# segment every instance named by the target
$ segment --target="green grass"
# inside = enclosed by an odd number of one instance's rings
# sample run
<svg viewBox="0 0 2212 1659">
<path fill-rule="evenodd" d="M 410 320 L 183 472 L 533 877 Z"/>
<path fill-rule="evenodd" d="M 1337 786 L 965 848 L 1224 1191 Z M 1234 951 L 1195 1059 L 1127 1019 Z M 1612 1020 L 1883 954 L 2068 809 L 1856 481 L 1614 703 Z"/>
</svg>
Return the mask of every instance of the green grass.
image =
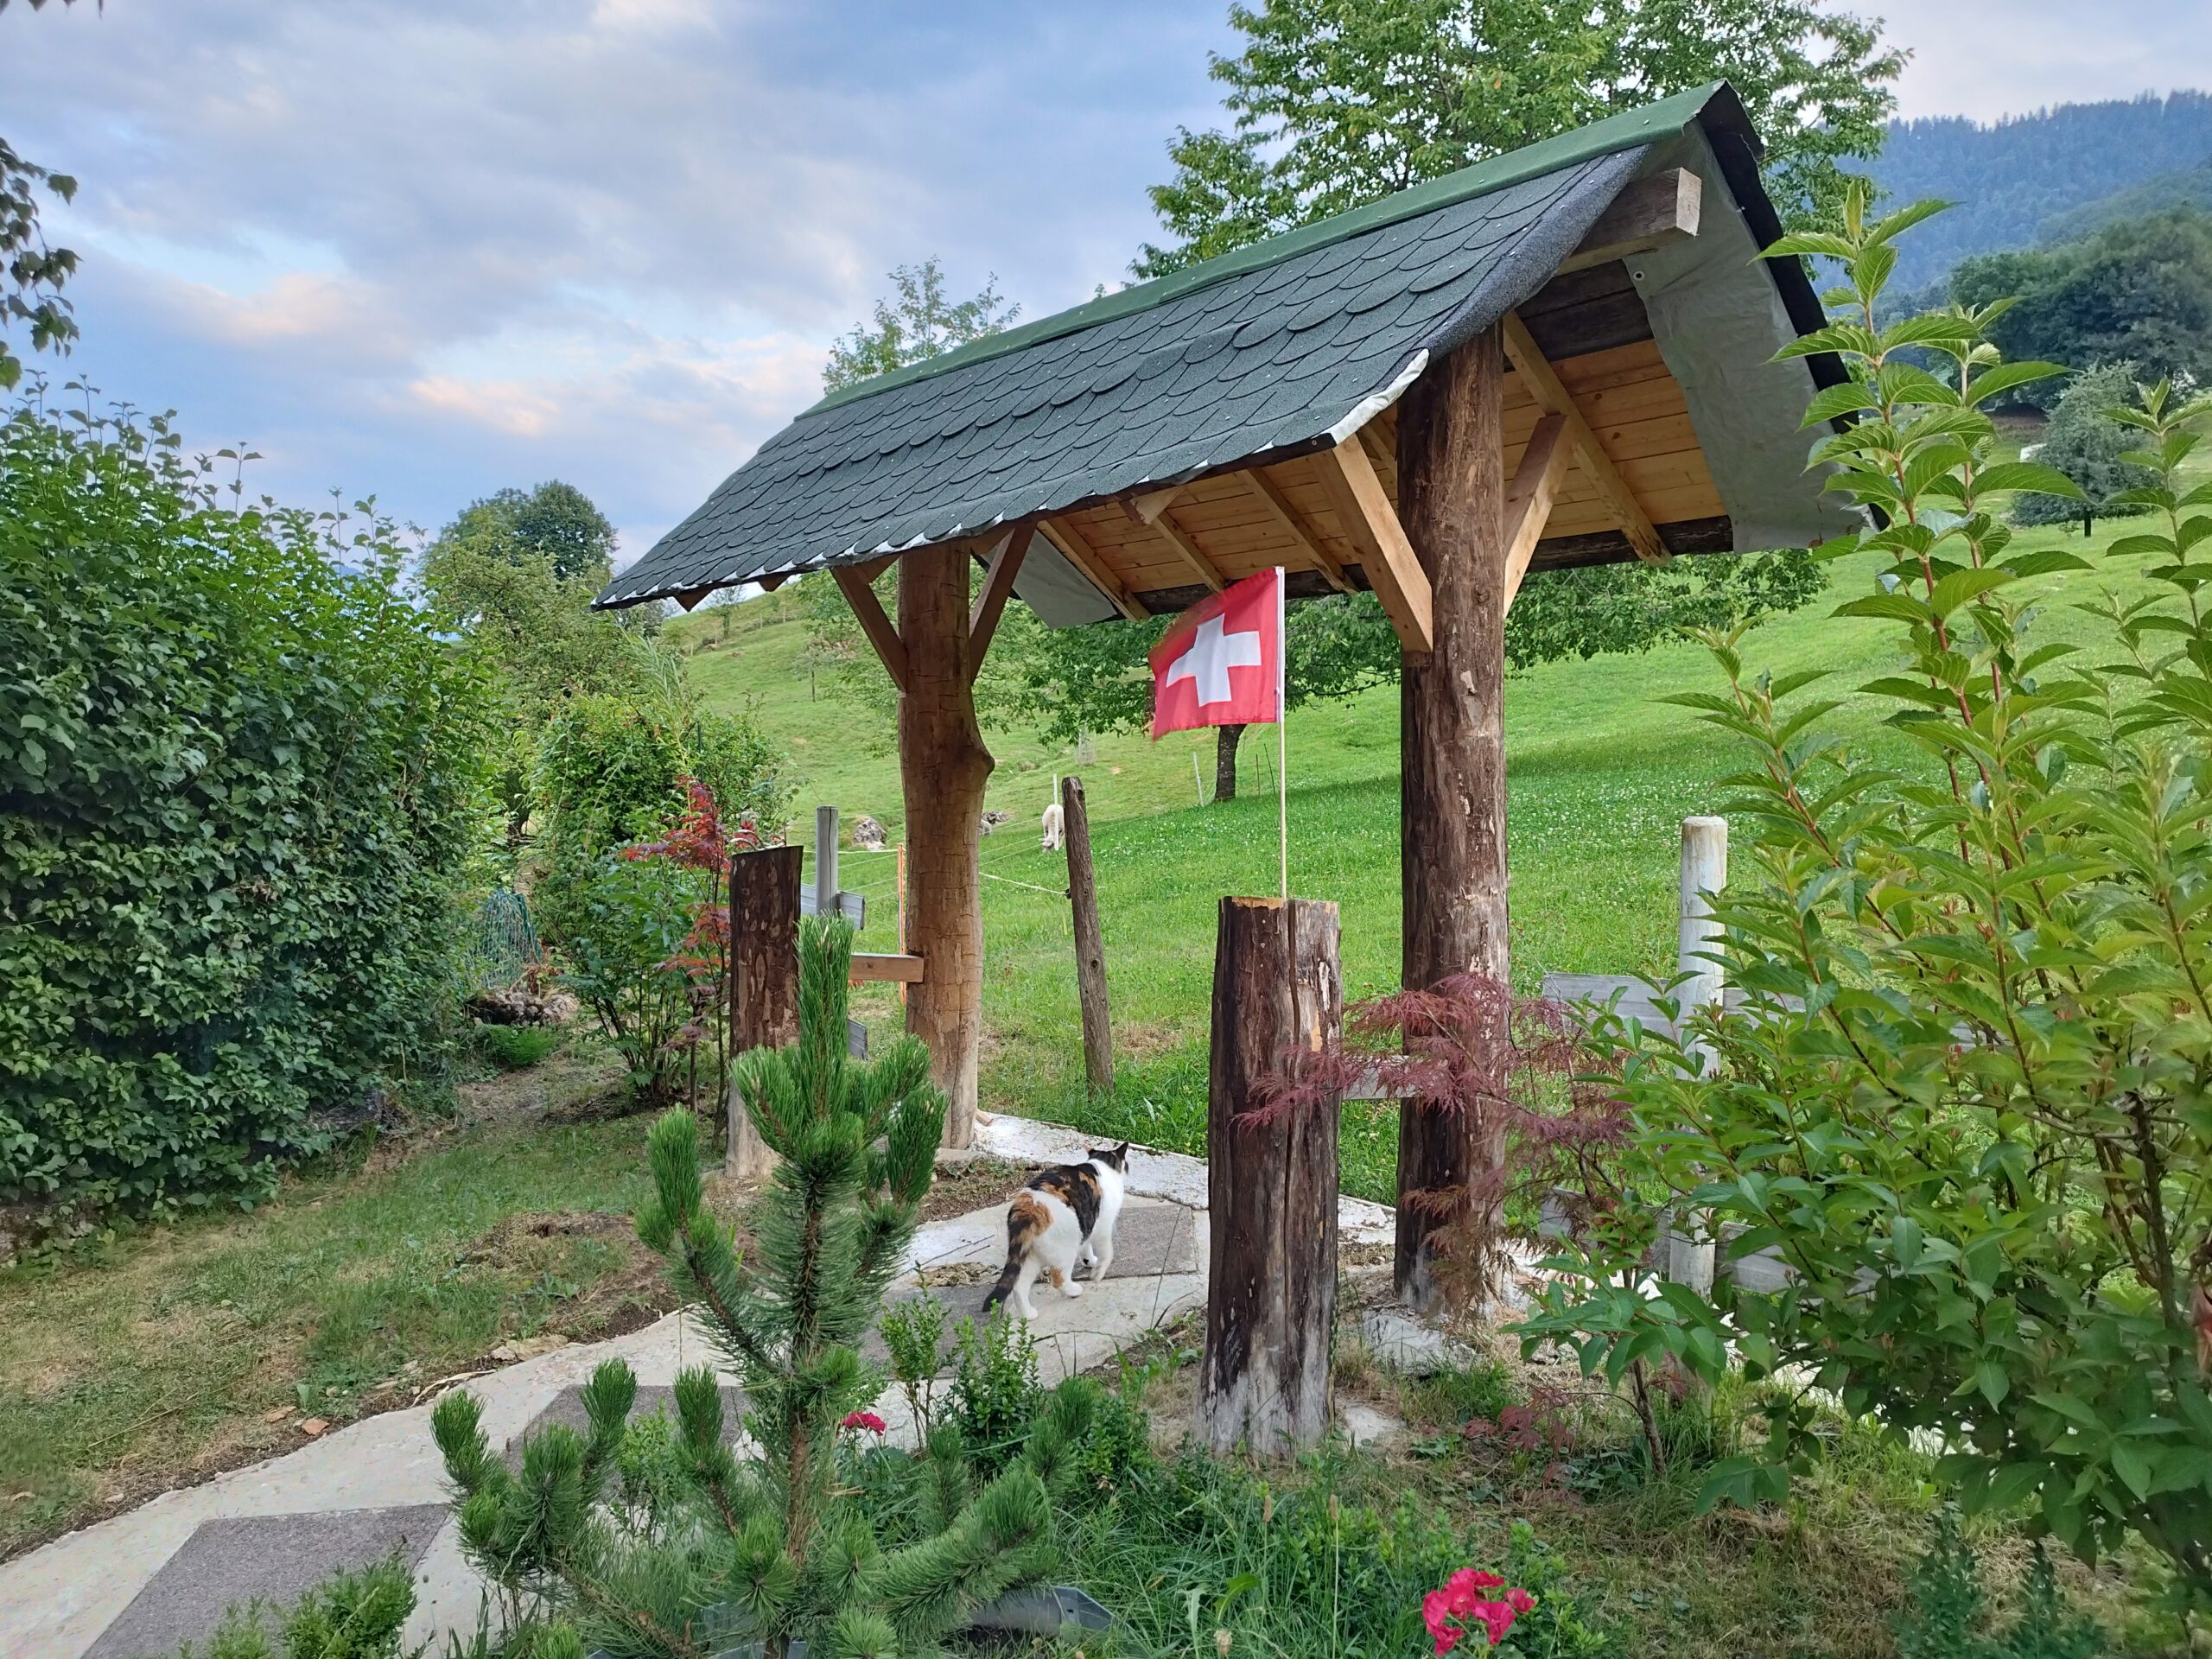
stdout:
<svg viewBox="0 0 2212 1659">
<path fill-rule="evenodd" d="M 642 1118 L 563 1123 L 532 1118 L 454 1129 L 413 1156 L 361 1151 L 289 1180 L 279 1199 L 259 1209 L 124 1230 L 85 1240 L 73 1250 L 0 1270 L 0 1555 L 114 1509 L 113 1494 L 132 1497 L 301 1443 L 298 1419 L 340 1420 L 406 1402 L 415 1388 L 469 1365 L 503 1339 L 557 1331 L 583 1338 L 633 1325 L 666 1304 L 658 1271 L 632 1239 L 626 1213 L 649 1188 Z M 538 1235 L 519 1217 L 610 1211 L 604 1222 Z"/>
<path fill-rule="evenodd" d="M 1243 799 L 1200 809 L 1192 804 L 1191 754 L 1198 752 L 1211 785 L 1211 733 L 1179 734 L 1155 746 L 1138 735 L 1106 735 L 1083 772 L 1089 800 L 1116 1044 L 1117 1089 L 1110 1101 L 1085 1098 L 1063 859 L 1039 850 L 1035 826 L 1056 772 L 1077 768 L 1071 749 L 1047 749 L 1025 731 L 987 734 L 999 761 L 987 803 L 1014 820 L 982 844 L 986 966 L 982 1104 L 1188 1152 L 1204 1150 L 1208 1003 L 1217 903 L 1223 895 L 1275 890 L 1274 747 L 1264 728 L 1245 743 Z M 1509 679 L 1506 700 L 1513 980 L 1531 993 L 1549 971 L 1664 974 L 1674 958 L 1680 819 L 1719 807 L 1741 751 L 1664 697 L 1719 686 L 1719 672 L 1702 648 L 1681 641 L 1636 656 L 1548 664 Z M 1355 1001 L 1395 986 L 1400 954 L 1397 693 L 1382 687 L 1345 702 L 1295 711 L 1287 726 L 1292 888 L 1339 903 L 1346 995 Z M 760 626 L 691 660 L 710 702 L 749 705 L 806 773 L 800 817 L 818 801 L 874 816 L 899 833 L 900 796 L 895 756 L 854 739 L 855 713 L 791 671 L 804 638 L 796 617 Z M 1746 637 L 1746 661 L 1779 673 L 1819 668 L 1832 677 L 1825 694 L 1846 698 L 1831 725 L 1904 755 L 1878 724 L 1882 709 L 1853 691 L 1887 666 L 1889 625 L 1833 617 L 1834 603 L 1867 587 L 1865 569 L 1844 567 L 1830 595 Z M 1388 1109 L 1354 1107 L 1347 1115 L 1343 1159 L 1346 1190 L 1380 1199 L 1395 1191 L 1395 1116 Z M 2133 592 L 2133 579 L 2116 570 L 2053 576 L 2035 583 L 2051 637 L 2097 639 L 2101 625 L 2071 609 L 2107 582 Z M 842 885 L 868 895 L 872 920 L 861 940 L 887 949 L 894 880 L 891 856 L 845 854 Z M 2019 545 L 2085 548 L 2070 530 L 2024 534 Z M 873 1021 L 894 1021 L 896 1004 L 880 992 L 863 1004 Z M 703 616 L 671 625 L 679 640 L 714 625 Z M 2101 525 L 2092 547 L 2107 546 L 2125 526 Z"/>
</svg>

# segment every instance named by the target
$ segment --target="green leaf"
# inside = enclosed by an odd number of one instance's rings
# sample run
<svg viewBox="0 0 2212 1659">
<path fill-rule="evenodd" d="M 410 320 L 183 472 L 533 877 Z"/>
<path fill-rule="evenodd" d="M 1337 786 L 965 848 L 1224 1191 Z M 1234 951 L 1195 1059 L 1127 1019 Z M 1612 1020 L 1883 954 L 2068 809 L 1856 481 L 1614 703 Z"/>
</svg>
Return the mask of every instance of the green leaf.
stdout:
<svg viewBox="0 0 2212 1659">
<path fill-rule="evenodd" d="M 2075 500 L 2087 499 L 2079 486 L 2058 468 L 2037 461 L 2012 461 L 1999 463 L 1981 469 L 1974 477 L 1977 490 L 1987 493 L 2027 491 Z"/>
</svg>

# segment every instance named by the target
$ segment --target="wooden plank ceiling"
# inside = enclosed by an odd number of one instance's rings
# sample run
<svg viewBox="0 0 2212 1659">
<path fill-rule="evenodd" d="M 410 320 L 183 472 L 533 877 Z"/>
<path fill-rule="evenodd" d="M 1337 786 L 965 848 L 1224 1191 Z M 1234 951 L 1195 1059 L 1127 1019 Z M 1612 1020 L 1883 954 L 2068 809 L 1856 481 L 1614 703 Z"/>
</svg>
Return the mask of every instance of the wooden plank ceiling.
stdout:
<svg viewBox="0 0 2212 1659">
<path fill-rule="evenodd" d="M 1044 521 L 1042 532 L 1132 615 L 1179 610 L 1217 587 L 1281 563 L 1292 572 L 1294 594 L 1372 586 L 1358 541 L 1347 535 L 1324 474 L 1329 457 L 1307 455 L 1262 469 L 1231 469 L 1184 486 L 1091 505 Z M 1709 551 L 1730 547 L 1730 525 L 1692 424 L 1683 392 L 1663 363 L 1625 265 L 1618 260 L 1562 273 L 1518 311 L 1519 319 L 1630 496 L 1669 552 Z M 1576 451 L 1560 480 L 1530 562 L 1534 569 L 1624 561 L 1638 556 L 1616 497 L 1593 474 L 1588 457 Z M 1512 480 L 1546 408 L 1530 374 L 1516 370 L 1504 383 L 1504 478 Z M 1395 407 L 1363 428 L 1358 437 L 1395 510 L 1397 493 Z"/>
</svg>

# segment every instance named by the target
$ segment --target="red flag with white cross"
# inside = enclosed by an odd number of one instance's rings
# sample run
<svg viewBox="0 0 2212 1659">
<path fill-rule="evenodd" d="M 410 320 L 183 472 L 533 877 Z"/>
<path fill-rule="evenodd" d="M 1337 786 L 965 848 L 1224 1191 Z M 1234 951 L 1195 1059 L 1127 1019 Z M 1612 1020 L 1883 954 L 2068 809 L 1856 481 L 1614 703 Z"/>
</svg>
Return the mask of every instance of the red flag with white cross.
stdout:
<svg viewBox="0 0 2212 1659">
<path fill-rule="evenodd" d="M 1242 580 L 1185 612 L 1148 655 L 1155 689 L 1152 737 L 1198 727 L 1278 721 L 1283 704 L 1283 571 L 1279 568 Z"/>
</svg>

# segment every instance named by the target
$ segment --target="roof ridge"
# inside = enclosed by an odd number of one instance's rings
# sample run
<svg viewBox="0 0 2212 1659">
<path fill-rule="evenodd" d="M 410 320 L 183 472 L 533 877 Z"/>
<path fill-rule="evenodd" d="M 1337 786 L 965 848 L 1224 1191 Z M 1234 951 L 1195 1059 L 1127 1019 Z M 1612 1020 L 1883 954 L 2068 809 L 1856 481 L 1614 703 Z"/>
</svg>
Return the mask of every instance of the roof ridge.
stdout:
<svg viewBox="0 0 2212 1659">
<path fill-rule="evenodd" d="M 1136 284 L 826 394 L 801 413 L 800 418 L 1150 308 L 1300 254 L 1504 188 L 1561 168 L 1652 142 L 1656 136 L 1687 128 L 1721 93 L 1733 91 L 1719 79 L 1484 160 L 1306 226 L 1277 233 L 1168 275 Z"/>
</svg>

